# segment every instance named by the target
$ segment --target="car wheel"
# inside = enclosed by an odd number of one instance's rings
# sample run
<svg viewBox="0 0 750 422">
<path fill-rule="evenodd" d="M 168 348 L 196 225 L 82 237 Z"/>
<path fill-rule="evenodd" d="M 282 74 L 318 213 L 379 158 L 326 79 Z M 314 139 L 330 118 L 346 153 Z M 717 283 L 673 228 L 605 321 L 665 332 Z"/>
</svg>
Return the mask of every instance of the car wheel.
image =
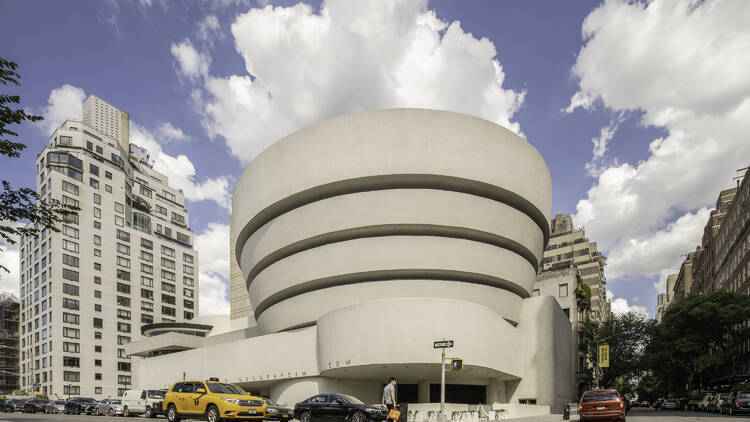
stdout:
<svg viewBox="0 0 750 422">
<path fill-rule="evenodd" d="M 367 418 L 365 414 L 361 412 L 355 412 L 350 419 L 351 422 L 366 422 L 367 420 Z"/>
<path fill-rule="evenodd" d="M 207 422 L 221 422 L 219 412 L 216 406 L 210 405 L 207 409 L 206 414 L 206 418 Z"/>
<path fill-rule="evenodd" d="M 312 417 L 310 412 L 309 411 L 305 411 L 301 413 L 300 418 L 300 422 L 312 422 Z"/>
<path fill-rule="evenodd" d="M 151 407 L 146 407 L 144 415 L 144 417 L 148 418 L 152 418 L 153 416 L 153 412 Z"/>
<path fill-rule="evenodd" d="M 107 413 L 108 416 L 115 416 L 115 412 L 113 408 L 110 408 Z"/>
<path fill-rule="evenodd" d="M 176 408 L 174 404 L 170 404 L 168 407 L 167 414 L 167 418 L 168 422 L 179 422 L 180 420 Z"/>
</svg>

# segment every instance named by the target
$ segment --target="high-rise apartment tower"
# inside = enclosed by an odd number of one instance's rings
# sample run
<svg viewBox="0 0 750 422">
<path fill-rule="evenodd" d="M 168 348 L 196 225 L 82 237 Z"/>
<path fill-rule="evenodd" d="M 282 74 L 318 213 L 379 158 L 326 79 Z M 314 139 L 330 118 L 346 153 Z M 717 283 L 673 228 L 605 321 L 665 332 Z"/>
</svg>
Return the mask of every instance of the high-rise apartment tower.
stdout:
<svg viewBox="0 0 750 422">
<path fill-rule="evenodd" d="M 36 160 L 37 191 L 43 200 L 55 199 L 79 207 L 80 211 L 59 225 L 60 232 L 42 231 L 38 237 L 22 238 L 20 242 L 21 346 L 21 388 L 60 398 L 75 394 L 100 398 L 120 396 L 133 383 L 131 357 L 126 354 L 123 345 L 140 337 L 142 327 L 159 322 L 179 322 L 193 319 L 198 309 L 198 261 L 182 192 L 169 186 L 167 177 L 153 169 L 148 150 L 129 144 L 128 115 L 95 96 L 89 96 L 83 107 L 83 121 L 67 120 L 54 132 Z"/>
</svg>

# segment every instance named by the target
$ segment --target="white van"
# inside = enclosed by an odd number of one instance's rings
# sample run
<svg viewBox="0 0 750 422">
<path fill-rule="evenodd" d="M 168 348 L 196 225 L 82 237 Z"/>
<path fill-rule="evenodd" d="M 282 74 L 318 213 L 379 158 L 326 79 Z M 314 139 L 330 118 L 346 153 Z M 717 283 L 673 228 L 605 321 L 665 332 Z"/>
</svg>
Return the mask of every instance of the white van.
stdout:
<svg viewBox="0 0 750 422">
<path fill-rule="evenodd" d="M 123 416 L 137 415 L 142 414 L 146 417 L 150 418 L 163 413 L 162 408 L 162 402 L 166 392 L 165 390 L 157 390 L 135 389 L 126 391 L 122 398 L 122 402 Z"/>
</svg>

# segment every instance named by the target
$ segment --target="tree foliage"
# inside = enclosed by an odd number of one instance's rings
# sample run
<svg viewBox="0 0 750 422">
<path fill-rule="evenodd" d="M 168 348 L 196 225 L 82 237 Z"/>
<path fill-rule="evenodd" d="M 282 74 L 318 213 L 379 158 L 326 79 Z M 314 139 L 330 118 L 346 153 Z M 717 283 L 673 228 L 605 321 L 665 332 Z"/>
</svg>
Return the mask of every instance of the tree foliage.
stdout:
<svg viewBox="0 0 750 422">
<path fill-rule="evenodd" d="M 747 330 L 742 323 L 750 319 L 750 296 L 724 291 L 719 291 L 704 295 L 691 295 L 669 307 L 665 312 L 661 323 L 653 328 L 653 338 L 646 351 L 646 362 L 655 377 L 661 380 L 665 393 L 684 391 L 687 384 L 692 383 L 691 387 L 697 386 L 701 381 L 706 382 L 715 377 L 717 369 L 732 362 L 733 344 L 738 339 L 747 338 Z"/>
<path fill-rule="evenodd" d="M 649 342 L 654 322 L 639 314 L 632 312 L 620 315 L 612 315 L 605 322 L 589 321 L 582 324 L 580 332 L 590 361 L 595 362 L 597 355 L 596 342 L 609 345 L 610 351 L 610 359 L 609 368 L 601 368 L 600 383 L 601 388 L 616 388 L 626 395 L 633 392 L 635 388 L 635 381 L 642 373 L 644 369 L 643 356 L 644 351 Z"/>
<path fill-rule="evenodd" d="M 14 244 L 17 236 L 36 236 L 41 230 L 48 229 L 54 231 L 60 231 L 56 227 L 63 217 L 75 213 L 77 208 L 68 205 L 64 205 L 53 199 L 45 200 L 41 199 L 35 190 L 28 188 L 13 189 L 9 181 L 3 180 L 0 195 L 0 239 L 9 244 Z M 20 103 L 20 95 L 9 95 L 2 93 L 0 97 L 0 156 L 15 158 L 20 157 L 21 151 L 27 147 L 22 143 L 10 139 L 19 135 L 11 129 L 11 125 L 21 124 L 25 121 L 40 121 L 43 117 L 28 114 L 21 108 L 14 107 Z M 0 84 L 5 85 L 12 84 L 18 86 L 20 78 L 16 63 L 0 58 Z M 4 266 L 0 265 L 0 270 L 9 271 Z M 26 222 L 31 223 L 27 226 L 23 226 Z"/>
</svg>

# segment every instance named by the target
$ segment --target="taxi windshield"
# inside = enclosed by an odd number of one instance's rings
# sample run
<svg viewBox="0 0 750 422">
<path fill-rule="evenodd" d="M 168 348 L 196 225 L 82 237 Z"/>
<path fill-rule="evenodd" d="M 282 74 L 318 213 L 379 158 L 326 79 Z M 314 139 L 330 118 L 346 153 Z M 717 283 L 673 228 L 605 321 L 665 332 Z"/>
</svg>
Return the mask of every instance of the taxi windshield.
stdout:
<svg viewBox="0 0 750 422">
<path fill-rule="evenodd" d="M 235 394 L 244 395 L 247 393 L 239 387 L 231 384 L 221 383 L 213 383 L 209 382 L 208 385 L 209 390 L 213 393 L 224 394 Z"/>
</svg>

